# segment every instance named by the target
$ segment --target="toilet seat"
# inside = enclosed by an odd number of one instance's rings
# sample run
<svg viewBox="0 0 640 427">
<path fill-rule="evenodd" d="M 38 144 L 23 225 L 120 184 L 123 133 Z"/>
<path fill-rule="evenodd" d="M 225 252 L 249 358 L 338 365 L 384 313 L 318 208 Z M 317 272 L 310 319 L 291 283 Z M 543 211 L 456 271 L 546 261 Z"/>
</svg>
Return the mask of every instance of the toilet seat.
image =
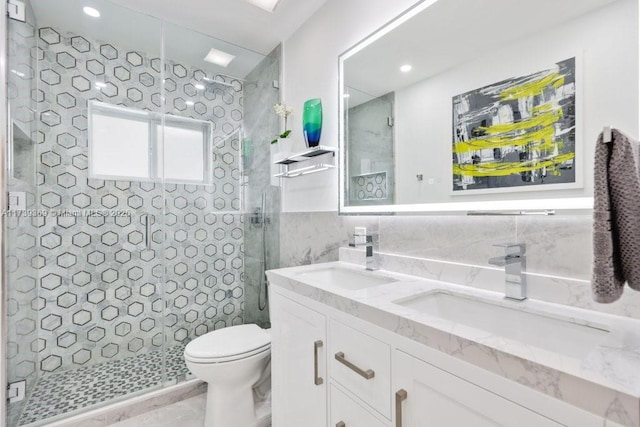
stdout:
<svg viewBox="0 0 640 427">
<path fill-rule="evenodd" d="M 228 362 L 247 358 L 270 350 L 271 340 L 271 335 L 266 331 L 254 324 L 247 324 L 230 327 L 210 332 L 197 338 L 189 343 L 186 347 L 184 353 L 185 359 L 195 363 L 217 363 Z"/>
</svg>

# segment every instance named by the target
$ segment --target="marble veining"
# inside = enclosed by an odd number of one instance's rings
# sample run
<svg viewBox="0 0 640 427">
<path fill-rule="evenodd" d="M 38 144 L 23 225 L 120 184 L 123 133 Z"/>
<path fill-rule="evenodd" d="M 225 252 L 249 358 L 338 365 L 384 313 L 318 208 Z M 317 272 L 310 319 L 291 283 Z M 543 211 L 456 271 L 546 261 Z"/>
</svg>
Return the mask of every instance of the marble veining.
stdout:
<svg viewBox="0 0 640 427">
<path fill-rule="evenodd" d="M 629 290 L 625 292 L 624 297 L 612 304 L 599 304 L 592 300 L 590 281 L 586 280 L 540 274 L 527 271 L 527 290 L 529 298 L 542 301 L 638 319 L 640 319 L 640 293 Z M 462 263 L 420 258 L 388 253 L 378 253 L 380 267 L 385 270 L 402 272 L 411 275 L 428 279 L 439 280 L 492 291 L 504 292 L 504 269 L 499 267 L 475 265 Z M 364 265 L 364 257 L 362 249 L 344 248 L 339 248 L 339 259 L 343 261 L 360 265 Z"/>
<path fill-rule="evenodd" d="M 183 427 L 200 427 L 204 424 L 206 395 L 201 393 L 200 395 L 142 414 L 120 422 L 107 424 L 116 427 L 141 427 L 145 426 L 162 427 L 173 427 L 179 425 Z"/>
<path fill-rule="evenodd" d="M 558 353 L 442 319 L 431 314 L 395 304 L 397 300 L 430 291 L 443 289 L 472 297 L 502 301 L 502 294 L 472 286 L 456 285 L 447 281 L 451 278 L 474 278 L 473 284 L 479 277 L 497 283 L 500 289 L 504 281 L 500 271 L 479 269 L 469 276 L 447 264 L 439 272 L 440 281 L 386 271 L 374 273 L 388 275 L 397 278 L 397 282 L 355 291 L 342 289 L 319 282 L 300 279 L 299 273 L 318 267 L 315 265 L 274 270 L 267 272 L 271 286 L 279 286 L 367 321 L 558 399 L 615 422 L 639 427 L 640 377 L 622 374 L 626 372 L 640 372 L 640 332 L 638 320 L 530 299 L 517 304 L 518 310 L 547 313 L 565 318 L 572 322 L 606 325 L 609 332 L 583 359 L 575 355 Z M 326 264 L 347 268 L 361 268 L 345 262 Z M 418 270 L 417 262 L 405 259 L 402 267 L 409 265 Z M 386 269 L 392 262 L 381 257 L 381 266 Z M 357 257 L 357 253 L 345 253 L 345 259 Z M 404 267 L 403 272 L 413 271 Z"/>
<path fill-rule="evenodd" d="M 204 402 L 207 388 L 207 384 L 199 380 L 194 379 L 152 392 L 133 397 L 129 396 L 126 400 L 71 417 L 66 417 L 61 420 L 47 423 L 48 427 L 102 427 L 110 425 L 121 425 L 118 423 L 137 422 L 141 419 L 145 419 L 158 412 L 167 416 L 162 419 L 166 421 L 175 421 L 165 409 L 184 406 L 183 402 L 204 401 L 201 408 L 202 417 L 195 416 L 194 421 L 200 419 L 200 426 L 204 418 Z M 195 397 L 200 399 L 191 399 Z"/>
</svg>

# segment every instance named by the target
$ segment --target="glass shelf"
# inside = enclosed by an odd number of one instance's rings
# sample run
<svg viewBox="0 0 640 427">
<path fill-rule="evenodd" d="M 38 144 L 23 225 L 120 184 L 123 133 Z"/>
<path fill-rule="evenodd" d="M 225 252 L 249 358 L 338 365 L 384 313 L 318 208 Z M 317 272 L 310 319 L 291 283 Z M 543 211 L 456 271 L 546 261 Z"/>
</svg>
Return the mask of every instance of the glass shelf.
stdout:
<svg viewBox="0 0 640 427">
<path fill-rule="evenodd" d="M 288 178 L 292 178 L 300 176 L 318 172 L 330 169 L 335 168 L 335 165 L 321 163 L 310 166 L 296 169 L 279 173 L 274 175 L 274 177 Z"/>
<path fill-rule="evenodd" d="M 282 158 L 273 161 L 273 163 L 281 166 L 281 172 L 273 175 L 274 177 L 285 178 L 292 178 L 335 168 L 335 154 L 338 148 L 324 146 L 319 146 L 309 148 L 303 151 L 289 154 L 285 154 Z M 330 154 L 331 162 L 323 161 L 318 158 L 314 164 L 307 166 L 291 168 L 295 164 L 308 161 L 326 154 Z"/>
<path fill-rule="evenodd" d="M 314 157 L 330 153 L 336 154 L 337 148 L 324 146 L 320 145 L 315 147 L 309 148 L 303 151 L 291 154 L 281 159 L 276 160 L 272 163 L 276 164 L 287 165 L 299 162 L 308 160 Z"/>
</svg>

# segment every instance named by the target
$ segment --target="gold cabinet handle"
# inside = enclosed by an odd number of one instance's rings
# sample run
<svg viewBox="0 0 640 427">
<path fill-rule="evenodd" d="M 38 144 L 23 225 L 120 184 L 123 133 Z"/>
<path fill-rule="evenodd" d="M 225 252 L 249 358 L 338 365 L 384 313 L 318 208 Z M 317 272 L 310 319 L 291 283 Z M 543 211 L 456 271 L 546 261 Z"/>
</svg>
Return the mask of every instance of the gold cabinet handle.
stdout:
<svg viewBox="0 0 640 427">
<path fill-rule="evenodd" d="M 368 380 L 374 378 L 375 372 L 370 369 L 364 370 L 355 365 L 347 360 L 346 360 L 345 356 L 343 352 L 339 352 L 335 354 L 335 359 L 339 362 L 355 372 L 359 375 Z"/>
<path fill-rule="evenodd" d="M 314 381 L 315 385 L 321 385 L 323 384 L 323 380 L 322 378 L 318 376 L 319 360 L 318 351 L 323 345 L 323 341 L 319 340 L 318 340 L 314 342 Z"/>
<path fill-rule="evenodd" d="M 395 395 L 396 415 L 396 427 L 402 427 L 402 402 L 407 399 L 407 391 L 403 389 L 398 390 Z"/>
<path fill-rule="evenodd" d="M 335 427 L 346 427 L 346 425 L 343 421 L 339 421 L 336 425 Z"/>
</svg>

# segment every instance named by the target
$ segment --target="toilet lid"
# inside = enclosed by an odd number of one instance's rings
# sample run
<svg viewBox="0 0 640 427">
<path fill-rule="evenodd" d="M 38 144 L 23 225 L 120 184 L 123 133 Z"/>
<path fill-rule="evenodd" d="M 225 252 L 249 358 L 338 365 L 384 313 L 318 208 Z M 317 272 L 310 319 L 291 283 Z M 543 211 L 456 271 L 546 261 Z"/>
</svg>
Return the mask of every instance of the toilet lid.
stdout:
<svg viewBox="0 0 640 427">
<path fill-rule="evenodd" d="M 270 346 L 271 339 L 271 335 L 267 332 L 254 324 L 248 324 L 229 327 L 210 332 L 197 338 L 189 343 L 185 349 L 185 356 L 191 359 L 201 359 L 206 360 L 239 358 L 257 353 L 258 350 L 264 350 Z"/>
</svg>

